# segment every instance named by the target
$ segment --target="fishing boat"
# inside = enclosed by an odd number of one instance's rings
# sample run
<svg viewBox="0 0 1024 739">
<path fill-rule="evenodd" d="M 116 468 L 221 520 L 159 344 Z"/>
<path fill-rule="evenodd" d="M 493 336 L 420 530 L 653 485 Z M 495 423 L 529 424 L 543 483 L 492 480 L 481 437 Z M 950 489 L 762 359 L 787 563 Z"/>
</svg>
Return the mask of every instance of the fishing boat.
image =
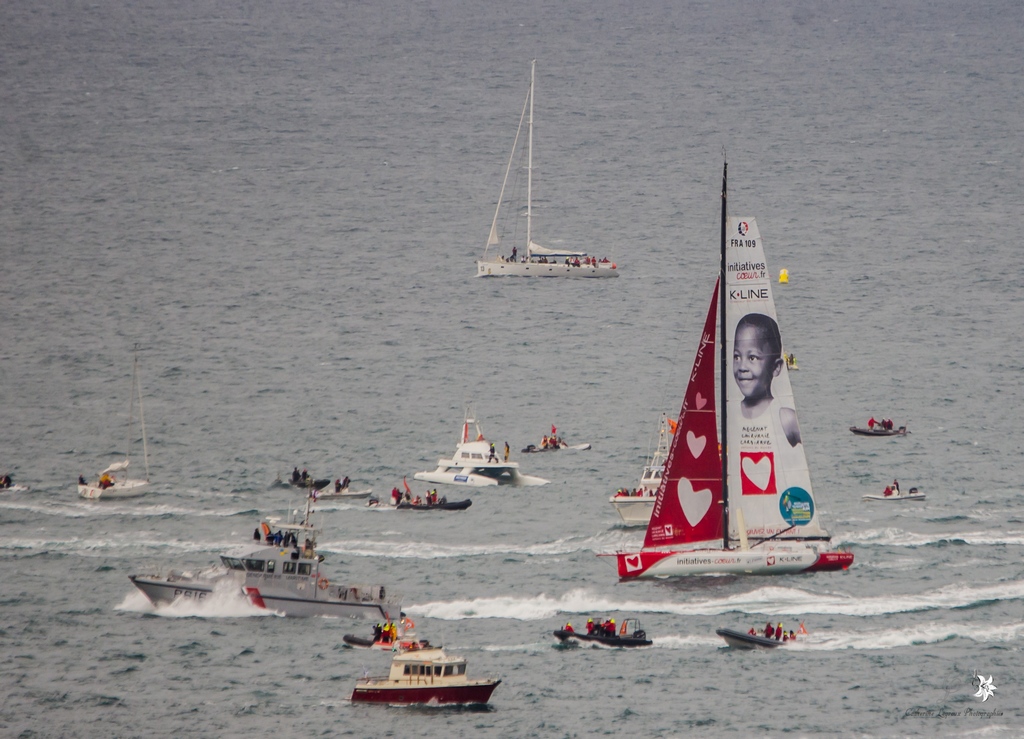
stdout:
<svg viewBox="0 0 1024 739">
<path fill-rule="evenodd" d="M 215 592 L 222 592 L 244 598 L 257 607 L 296 617 L 321 616 L 388 621 L 391 614 L 401 614 L 400 598 L 380 584 L 357 584 L 345 583 L 322 567 L 325 557 L 316 550 L 319 529 L 311 523 L 313 498 L 307 495 L 303 519 L 299 521 L 283 521 L 270 517 L 260 523 L 250 544 L 232 549 L 221 556 L 219 565 L 195 572 L 174 570 L 149 574 L 132 574 L 128 579 L 155 605 L 166 605 L 179 600 L 204 601 Z"/>
<path fill-rule="evenodd" d="M 129 395 L 128 434 L 128 444 L 124 460 L 118 461 L 111 464 L 97 475 L 97 482 L 89 484 L 83 477 L 79 477 L 78 492 L 81 497 L 94 500 L 107 499 L 118 499 L 138 497 L 146 493 L 150 486 L 150 477 L 148 465 L 148 451 L 141 390 L 138 368 L 138 357 L 136 351 L 133 364 L 132 383 Z M 130 464 L 131 451 L 135 438 L 133 427 L 136 398 L 138 405 L 139 424 L 141 431 L 145 477 L 141 479 L 129 477 L 127 472 Z"/>
<path fill-rule="evenodd" d="M 547 248 L 534 242 L 532 229 L 533 135 L 534 97 L 536 59 L 531 62 L 530 84 L 503 182 L 483 258 L 477 261 L 477 276 L 484 277 L 507 276 L 538 277 L 612 278 L 618 276 L 617 265 L 609 260 L 592 257 L 585 251 Z M 517 154 L 523 156 L 525 150 L 526 160 L 526 226 L 525 253 L 519 256 L 515 247 L 508 259 L 497 253 L 490 255 L 490 248 L 500 246 L 499 219 L 502 213 L 506 188 Z M 514 233 L 517 227 L 519 210 L 510 205 L 505 210 L 506 220 L 512 220 L 510 230 Z M 525 147 L 520 142 L 525 121 L 527 128 Z"/>
<path fill-rule="evenodd" d="M 478 421 L 467 414 L 462 429 L 460 441 L 454 454 L 450 459 L 439 459 L 437 470 L 414 473 L 414 479 L 432 483 L 461 485 L 473 487 L 484 487 L 502 485 L 534 486 L 547 484 L 549 480 L 520 473 L 518 463 L 503 460 L 499 458 L 493 444 L 488 442 L 483 436 Z M 470 424 L 475 425 L 476 433 L 475 437 L 471 437 Z"/>
<path fill-rule="evenodd" d="M 852 426 L 848 429 L 856 435 L 869 436 L 905 436 L 908 432 L 906 426 L 901 426 L 897 428 L 887 429 L 877 425 L 873 427 L 860 427 Z"/>
<path fill-rule="evenodd" d="M 554 630 L 554 635 L 560 642 L 568 644 L 584 644 L 599 645 L 618 648 L 627 648 L 651 646 L 654 642 L 648 638 L 638 619 L 634 618 L 628 618 L 623 620 L 621 627 L 616 633 L 609 634 L 597 629 L 591 633 L 581 632 L 565 629 Z"/>
<path fill-rule="evenodd" d="M 789 643 L 786 641 L 777 640 L 754 634 L 751 634 L 727 628 L 716 629 L 716 634 L 722 637 L 730 647 L 743 650 L 766 649 L 773 649 Z"/>
<path fill-rule="evenodd" d="M 668 440 L 673 432 L 672 427 L 673 422 L 663 415 L 659 426 L 657 446 L 653 455 L 644 467 L 637 487 L 632 490 L 624 488 L 619 490 L 609 500 L 626 526 L 645 526 L 649 523 L 664 470 L 664 462 L 668 449 Z"/>
<path fill-rule="evenodd" d="M 721 266 L 689 378 L 675 434 L 671 440 L 666 465 L 642 548 L 603 556 L 616 556 L 619 577 L 626 579 L 718 574 L 779 574 L 847 569 L 853 561 L 853 553 L 833 549 L 817 508 L 796 415 L 794 399 L 782 353 L 782 345 L 763 247 L 755 219 L 728 217 L 726 175 L 722 173 Z M 718 337 L 722 436 L 718 436 L 715 381 L 716 317 L 719 312 Z"/>
<path fill-rule="evenodd" d="M 918 501 L 922 501 L 926 499 L 927 495 L 919 491 L 917 487 L 911 487 L 908 492 L 904 493 L 900 492 L 894 492 L 888 495 L 882 494 L 864 494 L 861 499 L 868 501 L 893 502 Z"/>
<path fill-rule="evenodd" d="M 466 675 L 467 664 L 465 658 L 447 655 L 441 648 L 432 647 L 394 653 L 388 677 L 366 677 L 358 680 L 351 697 L 352 702 L 369 702 L 393 704 L 486 704 L 501 680 L 489 678 L 469 679 Z"/>
</svg>

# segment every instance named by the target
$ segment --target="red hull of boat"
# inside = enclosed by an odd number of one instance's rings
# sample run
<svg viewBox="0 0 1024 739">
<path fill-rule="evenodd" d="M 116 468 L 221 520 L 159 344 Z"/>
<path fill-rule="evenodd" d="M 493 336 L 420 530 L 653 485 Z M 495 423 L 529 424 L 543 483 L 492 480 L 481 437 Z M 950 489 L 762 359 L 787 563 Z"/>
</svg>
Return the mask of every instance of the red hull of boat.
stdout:
<svg viewBox="0 0 1024 739">
<path fill-rule="evenodd" d="M 377 687 L 369 688 L 356 687 L 351 697 L 352 702 L 369 702 L 393 704 L 474 704 L 487 703 L 492 693 L 501 681 L 496 681 L 480 685 L 458 686 L 390 687 L 386 688 Z"/>
<path fill-rule="evenodd" d="M 816 563 L 805 571 L 811 572 L 814 571 L 828 571 L 845 570 L 854 562 L 854 556 L 853 552 L 837 551 L 832 552 L 825 552 L 820 554 Z"/>
</svg>

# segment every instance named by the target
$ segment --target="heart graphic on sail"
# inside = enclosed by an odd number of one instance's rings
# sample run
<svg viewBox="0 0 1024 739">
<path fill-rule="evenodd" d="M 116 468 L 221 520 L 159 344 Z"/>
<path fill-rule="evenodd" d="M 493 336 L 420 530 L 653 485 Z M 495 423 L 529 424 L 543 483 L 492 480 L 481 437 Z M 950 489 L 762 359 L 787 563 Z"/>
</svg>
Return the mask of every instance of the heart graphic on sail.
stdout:
<svg viewBox="0 0 1024 739">
<path fill-rule="evenodd" d="M 748 457 L 744 457 L 742 461 L 742 470 L 747 479 L 755 485 L 762 491 L 766 490 L 771 479 L 772 469 L 772 459 L 765 457 L 756 462 Z"/>
<path fill-rule="evenodd" d="M 634 571 L 640 569 L 642 567 L 640 554 L 630 557 L 628 556 L 623 559 L 625 563 L 627 571 Z"/>
<path fill-rule="evenodd" d="M 705 447 L 707 438 L 706 436 L 697 437 L 692 431 L 688 431 L 686 438 L 688 447 L 694 459 L 699 458 Z"/>
<path fill-rule="evenodd" d="M 695 404 L 696 410 L 702 410 L 707 403 L 707 399 L 699 392 L 697 392 L 695 398 Z"/>
<path fill-rule="evenodd" d="M 697 491 L 692 490 L 692 483 L 685 478 L 681 478 L 677 490 L 677 495 L 682 510 L 687 521 L 691 527 L 695 527 L 704 517 L 711 505 L 713 496 L 710 488 Z"/>
</svg>

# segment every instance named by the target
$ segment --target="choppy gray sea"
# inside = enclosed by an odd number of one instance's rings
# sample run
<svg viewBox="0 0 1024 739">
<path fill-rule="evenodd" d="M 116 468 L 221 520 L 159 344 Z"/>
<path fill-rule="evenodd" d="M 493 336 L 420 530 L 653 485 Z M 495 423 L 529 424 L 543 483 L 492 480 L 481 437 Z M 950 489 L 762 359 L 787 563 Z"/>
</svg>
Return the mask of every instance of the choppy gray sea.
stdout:
<svg viewBox="0 0 1024 739">
<path fill-rule="evenodd" d="M 254 736 L 1018 736 L 1024 721 L 1024 506 L 1021 205 L 1024 201 L 1024 6 L 1017 2 L 820 2 L 362 3 L 309 0 L 277 4 L 8 0 L 0 10 L 0 469 L 32 490 L 0 495 L 0 734 L 13 737 Z M 607 496 L 639 477 L 662 413 L 676 414 L 717 270 L 722 151 L 730 163 L 730 212 L 758 218 L 771 271 L 788 268 L 790 284 L 774 286 L 783 338 L 801 365 L 792 380 L 815 491 L 836 542 L 857 555 L 847 573 L 620 583 L 604 553 L 640 544 L 643 530 L 621 528 Z M 421 636 L 469 658 L 469 673 L 502 678 L 487 710 L 370 707 L 347 700 L 358 676 L 386 672 L 388 655 L 344 648 L 341 636 L 367 627 L 329 619 L 289 620 L 233 603 L 156 610 L 130 585 L 128 574 L 164 567 L 203 567 L 249 536 L 261 515 L 282 515 L 299 502 L 272 482 L 296 466 L 385 492 L 453 451 L 467 405 L 500 448 L 507 440 L 524 471 L 553 480 L 547 487 L 474 491 L 468 512 L 429 516 L 367 509 L 356 502 L 319 505 L 325 566 L 352 581 L 381 581 L 400 592 Z M 475 279 L 535 57 L 534 234 L 541 243 L 587 249 L 616 261 L 622 276 L 601 282 Z M 125 451 L 132 352 L 138 344 L 153 488 L 143 499 L 94 503 L 79 500 L 74 484 Z M 604 615 L 640 617 L 655 646 L 642 652 L 556 648 L 552 629 Z M 724 647 L 713 629 L 765 623 L 806 624 L 808 639 L 777 653 L 736 653 Z M 900 506 L 862 503 L 894 477 L 927 493 L 927 502 Z M 907 438 L 865 440 L 847 431 L 874 414 L 909 425 Z M 591 442 L 591 451 L 520 455 L 554 423 L 568 443 Z M 976 674 L 997 689 L 983 702 Z"/>
</svg>

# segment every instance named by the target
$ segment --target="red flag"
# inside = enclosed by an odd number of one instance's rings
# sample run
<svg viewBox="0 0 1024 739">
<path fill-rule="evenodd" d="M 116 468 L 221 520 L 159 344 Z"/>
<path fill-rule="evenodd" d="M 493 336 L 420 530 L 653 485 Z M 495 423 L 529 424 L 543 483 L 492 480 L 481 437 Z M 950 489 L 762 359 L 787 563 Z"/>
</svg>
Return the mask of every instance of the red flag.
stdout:
<svg viewBox="0 0 1024 739">
<path fill-rule="evenodd" d="M 551 434 L 552 436 L 556 435 L 557 431 L 556 427 L 553 423 L 552 425 L 551 428 Z"/>
</svg>

